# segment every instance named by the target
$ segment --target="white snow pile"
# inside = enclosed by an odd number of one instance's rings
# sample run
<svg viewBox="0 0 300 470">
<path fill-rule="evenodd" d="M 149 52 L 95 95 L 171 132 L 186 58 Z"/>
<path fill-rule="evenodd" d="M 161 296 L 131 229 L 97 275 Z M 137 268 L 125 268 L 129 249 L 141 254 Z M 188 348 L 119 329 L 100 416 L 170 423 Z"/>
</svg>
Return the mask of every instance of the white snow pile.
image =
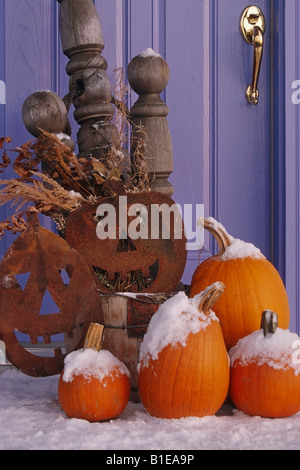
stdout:
<svg viewBox="0 0 300 470">
<path fill-rule="evenodd" d="M 61 132 L 62 133 L 55 133 L 53 134 L 57 139 L 61 141 L 65 140 L 67 141 L 71 140 L 71 137 L 70 136 L 66 134 Z"/>
<path fill-rule="evenodd" d="M 227 236 L 230 240 L 231 244 L 227 247 L 225 251 L 220 258 L 224 261 L 231 259 L 245 258 L 262 259 L 266 259 L 259 248 L 255 247 L 252 243 L 246 242 L 237 238 L 235 238 L 228 234 L 228 233 L 222 224 L 214 219 L 213 217 L 206 218 L 215 228 L 223 231 Z"/>
<path fill-rule="evenodd" d="M 97 351 L 88 347 L 87 349 L 81 349 L 70 353 L 65 357 L 64 364 L 63 380 L 66 382 L 71 382 L 76 375 L 84 376 L 89 381 L 92 377 L 96 378 L 102 382 L 107 376 L 120 375 L 126 375 L 129 377 L 130 374 L 126 366 L 108 350 L 103 350 Z"/>
<path fill-rule="evenodd" d="M 195 334 L 201 330 L 206 328 L 212 321 L 219 321 L 213 312 L 207 315 L 199 311 L 199 305 L 203 292 L 190 299 L 183 291 L 176 294 L 161 304 L 156 313 L 152 316 L 142 343 L 140 349 L 138 369 L 139 370 L 142 362 L 146 367 L 150 358 L 156 360 L 161 350 L 169 345 L 174 347 L 178 344 L 185 345 L 189 334 Z"/>
<path fill-rule="evenodd" d="M 138 55 L 139 57 L 146 58 L 151 57 L 149 58 L 154 58 L 163 57 L 158 53 L 156 52 L 150 47 L 143 51 L 139 54 Z"/>
<path fill-rule="evenodd" d="M 232 238 L 231 245 L 227 247 L 221 258 L 223 260 L 235 259 L 242 258 L 265 259 L 265 256 L 261 253 L 260 249 L 256 247 L 252 244 L 239 239 Z"/>
<path fill-rule="evenodd" d="M 300 450 L 300 413 L 287 418 L 273 419 L 248 416 L 228 406 L 215 416 L 199 418 L 193 417 L 169 420 L 152 417 L 145 410 L 141 403 L 129 403 L 124 411 L 118 418 L 105 422 L 93 423 L 80 419 L 69 419 L 58 405 L 57 394 L 58 376 L 39 378 L 29 377 L 14 369 L 0 373 L 0 425 L 1 433 L 0 450 L 101 450 L 97 457 L 102 463 L 107 455 L 114 456 L 131 455 L 139 455 L 139 451 L 146 451 L 141 460 L 139 468 L 143 466 L 143 459 L 147 459 L 149 454 L 160 454 L 164 451 L 179 451 L 196 456 L 192 464 L 198 467 L 202 457 L 197 451 L 206 450 Z"/>
<path fill-rule="evenodd" d="M 236 345 L 231 348 L 229 352 L 231 363 L 233 367 L 238 363 L 242 365 L 247 365 L 255 362 L 259 365 L 266 364 L 276 369 L 285 369 L 292 368 L 297 376 L 300 372 L 300 339 L 298 335 L 287 330 L 276 328 L 275 333 L 268 333 L 265 337 L 262 329 L 258 330 L 239 340 Z"/>
</svg>

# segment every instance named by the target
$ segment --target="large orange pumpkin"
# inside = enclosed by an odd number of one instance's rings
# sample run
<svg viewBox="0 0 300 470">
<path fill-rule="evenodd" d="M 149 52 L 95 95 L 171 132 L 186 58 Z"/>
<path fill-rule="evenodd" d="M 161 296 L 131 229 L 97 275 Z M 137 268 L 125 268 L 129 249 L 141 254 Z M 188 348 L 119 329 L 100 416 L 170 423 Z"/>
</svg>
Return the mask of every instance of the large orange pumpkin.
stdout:
<svg viewBox="0 0 300 470">
<path fill-rule="evenodd" d="M 300 338 L 288 330 L 283 330 L 276 327 L 277 315 L 268 311 L 263 313 L 262 328 L 240 340 L 229 352 L 231 361 L 230 397 L 236 407 L 248 415 L 258 415 L 262 417 L 275 418 L 290 416 L 300 411 L 300 368 L 298 355 L 300 342 Z"/>
<path fill-rule="evenodd" d="M 226 231 L 223 226 L 212 218 L 204 219 L 204 227 L 213 234 L 219 244 L 219 253 L 203 261 L 194 272 L 191 283 L 190 296 L 192 297 L 203 290 L 205 286 L 217 281 L 223 282 L 226 286 L 226 290 L 214 307 L 215 314 L 219 318 L 227 349 L 231 348 L 241 338 L 260 328 L 261 312 L 268 309 L 277 312 L 279 320 L 279 327 L 284 329 L 288 328 L 290 318 L 288 297 L 282 280 L 277 270 L 254 245 L 231 237 Z"/>
<path fill-rule="evenodd" d="M 163 304 L 152 318 L 140 349 L 140 358 L 138 366 L 138 383 L 140 399 L 148 412 L 154 416 L 162 418 L 177 418 L 193 416 L 201 417 L 215 414 L 222 405 L 227 395 L 229 386 L 229 360 L 218 320 L 210 308 L 217 298 L 223 291 L 224 286 L 217 282 L 194 299 L 189 299 L 184 292 L 180 292 Z"/>
<path fill-rule="evenodd" d="M 100 325 L 92 323 L 88 331 L 84 348 L 80 350 L 70 353 L 65 359 L 65 367 L 59 378 L 58 387 L 58 398 L 61 406 L 68 417 L 84 419 L 93 422 L 108 420 L 116 417 L 123 412 L 129 400 L 130 392 L 129 372 L 124 364 L 115 357 L 108 350 L 101 350 L 101 343 L 103 327 Z"/>
</svg>

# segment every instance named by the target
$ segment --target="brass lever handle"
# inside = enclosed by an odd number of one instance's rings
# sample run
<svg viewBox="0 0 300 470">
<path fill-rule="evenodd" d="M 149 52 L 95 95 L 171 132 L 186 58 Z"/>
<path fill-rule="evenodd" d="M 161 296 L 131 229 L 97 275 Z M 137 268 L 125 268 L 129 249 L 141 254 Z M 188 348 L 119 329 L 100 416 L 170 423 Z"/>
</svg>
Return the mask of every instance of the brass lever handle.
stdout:
<svg viewBox="0 0 300 470">
<path fill-rule="evenodd" d="M 246 91 L 246 97 L 248 102 L 253 105 L 257 105 L 259 96 L 258 85 L 259 76 L 263 52 L 265 25 L 265 19 L 261 10 L 255 6 L 250 6 L 245 9 L 241 17 L 240 24 L 241 31 L 244 38 L 248 44 L 253 45 L 254 51 L 252 77 L 252 81 Z"/>
</svg>

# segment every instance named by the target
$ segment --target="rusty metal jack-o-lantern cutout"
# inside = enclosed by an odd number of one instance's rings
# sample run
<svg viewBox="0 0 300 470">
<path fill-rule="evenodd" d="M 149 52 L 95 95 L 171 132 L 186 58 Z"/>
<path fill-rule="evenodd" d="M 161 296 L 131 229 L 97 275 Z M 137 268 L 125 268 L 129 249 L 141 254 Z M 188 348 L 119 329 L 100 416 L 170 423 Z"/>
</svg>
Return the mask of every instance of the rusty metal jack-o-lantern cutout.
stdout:
<svg viewBox="0 0 300 470">
<path fill-rule="evenodd" d="M 65 235 L 66 239 L 81 255 L 85 260 L 91 271 L 100 292 L 132 292 L 155 293 L 169 293 L 177 289 L 185 267 L 187 255 L 183 221 L 176 205 L 170 197 L 164 194 L 152 191 L 136 193 L 126 193 L 104 197 L 100 199 L 98 204 L 85 206 L 78 209 L 71 214 L 66 224 Z M 106 208 L 114 214 L 107 235 L 103 233 L 103 238 L 99 238 L 97 224 L 109 225 L 106 219 L 109 215 L 105 216 Z M 130 238 L 130 227 L 131 223 L 136 228 L 135 237 Z M 105 217 L 101 221 L 101 212 Z M 142 224 L 145 230 L 141 228 Z"/>
<path fill-rule="evenodd" d="M 71 337 L 73 332 L 80 327 L 81 335 L 73 349 L 78 349 L 82 345 L 85 334 L 91 321 L 102 321 L 102 309 L 98 292 L 88 267 L 81 257 L 66 241 L 39 225 L 37 213 L 27 213 L 29 228 L 15 240 L 5 255 L 0 265 L 0 338 L 5 342 L 7 357 L 12 364 L 25 374 L 37 377 L 55 375 L 62 371 L 65 355 L 60 348 L 56 349 L 53 357 L 42 357 L 31 353 L 20 344 L 16 335 L 17 331 L 29 336 L 31 344 L 36 344 L 39 338 L 43 338 L 45 344 L 51 343 L 51 336 L 64 333 Z M 41 308 L 43 297 L 48 290 L 59 309 L 59 313 L 47 314 L 42 315 Z M 27 285 L 22 289 L 18 281 L 18 275 L 28 273 Z M 63 271 L 69 284 L 62 276 Z"/>
</svg>

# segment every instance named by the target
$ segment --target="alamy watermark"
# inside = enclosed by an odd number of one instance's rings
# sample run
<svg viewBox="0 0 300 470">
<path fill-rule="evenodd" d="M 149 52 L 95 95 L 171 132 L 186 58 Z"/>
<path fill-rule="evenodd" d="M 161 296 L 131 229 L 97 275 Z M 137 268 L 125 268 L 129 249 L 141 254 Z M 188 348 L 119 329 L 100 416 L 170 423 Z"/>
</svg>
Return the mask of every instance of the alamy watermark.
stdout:
<svg viewBox="0 0 300 470">
<path fill-rule="evenodd" d="M 170 206 L 166 203 L 160 204 L 151 204 L 150 208 L 140 203 L 135 203 L 128 206 L 127 196 L 119 196 L 118 211 L 113 204 L 102 203 L 98 207 L 96 213 L 97 222 L 96 231 L 98 239 L 117 239 L 115 238 L 124 239 L 130 238 L 131 240 L 144 239 L 183 239 L 183 224 L 184 226 L 184 234 L 186 238 L 186 248 L 188 251 L 202 249 L 204 241 L 204 233 L 203 226 L 204 208 L 204 204 L 186 204 L 182 207 L 176 203 Z"/>
<path fill-rule="evenodd" d="M 6 104 L 6 89 L 5 82 L 1 80 L 0 81 L 0 104 Z"/>
<path fill-rule="evenodd" d="M 300 80 L 296 80 L 292 82 L 292 84 L 291 88 L 295 90 L 292 94 L 291 99 L 293 104 L 295 105 L 299 105 L 300 103 Z"/>
<path fill-rule="evenodd" d="M 0 364 L 6 364 L 7 360 L 6 362 L 6 349 L 4 341 L 0 340 Z"/>
</svg>

